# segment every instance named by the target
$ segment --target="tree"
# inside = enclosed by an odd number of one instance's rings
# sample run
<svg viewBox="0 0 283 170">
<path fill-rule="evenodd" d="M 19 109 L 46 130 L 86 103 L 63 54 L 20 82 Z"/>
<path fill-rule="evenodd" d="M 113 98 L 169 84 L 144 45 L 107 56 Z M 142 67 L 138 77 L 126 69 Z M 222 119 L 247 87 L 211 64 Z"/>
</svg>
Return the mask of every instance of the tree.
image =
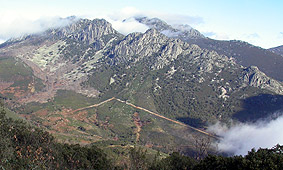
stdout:
<svg viewBox="0 0 283 170">
<path fill-rule="evenodd" d="M 152 166 L 148 169 L 155 170 L 188 170 L 193 169 L 197 162 L 192 158 L 185 156 L 182 155 L 176 152 L 175 152 L 168 156 L 168 157 L 163 159 L 156 163 L 151 165 Z"/>
<path fill-rule="evenodd" d="M 147 158 L 147 150 L 142 150 L 142 148 L 138 147 L 140 148 L 133 147 L 135 148 L 131 148 L 129 154 L 129 158 L 130 162 L 128 163 L 130 163 L 129 168 L 131 170 L 144 170 L 148 168 L 148 164 L 149 160 Z"/>
<path fill-rule="evenodd" d="M 208 136 L 199 136 L 193 135 L 194 141 L 194 147 L 196 151 L 196 156 L 194 157 L 198 160 L 202 159 L 208 155 L 208 151 L 211 147 L 211 138 Z"/>
</svg>

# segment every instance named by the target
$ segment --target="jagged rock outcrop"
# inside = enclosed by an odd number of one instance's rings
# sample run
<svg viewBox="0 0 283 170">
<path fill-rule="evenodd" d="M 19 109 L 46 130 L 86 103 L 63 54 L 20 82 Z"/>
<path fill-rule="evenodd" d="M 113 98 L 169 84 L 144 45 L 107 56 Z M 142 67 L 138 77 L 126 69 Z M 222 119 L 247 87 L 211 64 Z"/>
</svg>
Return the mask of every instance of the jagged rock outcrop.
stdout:
<svg viewBox="0 0 283 170">
<path fill-rule="evenodd" d="M 157 29 L 149 29 L 145 34 L 137 33 L 132 33 L 127 36 L 109 52 L 109 55 L 112 59 L 113 63 L 126 62 L 133 60 L 135 62 L 139 61 L 146 57 L 152 57 L 155 62 L 151 63 L 153 69 L 159 69 L 174 59 L 176 59 L 178 55 L 182 53 L 184 49 L 188 48 L 189 45 L 179 40 L 174 39 L 170 39 L 156 30 Z"/>
<path fill-rule="evenodd" d="M 146 25 L 151 28 L 153 28 L 161 32 L 165 30 L 174 30 L 178 31 L 172 27 L 165 22 L 157 18 L 150 18 L 152 19 L 145 17 L 137 17 L 134 19 L 141 23 Z"/>
<path fill-rule="evenodd" d="M 114 36 L 120 35 L 117 31 L 113 29 L 112 25 L 110 23 L 103 19 L 96 19 L 92 20 L 84 19 L 80 19 L 78 20 L 73 22 L 67 26 L 53 31 L 54 35 L 63 38 L 67 38 L 78 41 L 82 43 L 89 44 L 87 45 L 92 44 L 98 48 L 96 49 L 100 49 L 103 48 L 108 41 Z"/>
<path fill-rule="evenodd" d="M 274 92 L 278 94 L 283 94 L 283 84 L 267 76 L 262 72 L 255 66 L 251 66 L 245 69 L 244 68 L 243 77 L 243 82 L 249 85 L 249 86 L 263 88 L 261 89 L 266 89 Z"/>
</svg>

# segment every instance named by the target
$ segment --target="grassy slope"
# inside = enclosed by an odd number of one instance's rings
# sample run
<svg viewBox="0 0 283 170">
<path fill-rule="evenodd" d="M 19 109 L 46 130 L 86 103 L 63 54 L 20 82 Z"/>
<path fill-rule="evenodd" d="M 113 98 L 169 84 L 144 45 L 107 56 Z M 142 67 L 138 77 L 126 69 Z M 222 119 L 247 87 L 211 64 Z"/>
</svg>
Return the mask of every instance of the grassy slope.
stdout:
<svg viewBox="0 0 283 170">
<path fill-rule="evenodd" d="M 0 80 L 6 82 L 10 82 L 14 83 L 10 86 L 12 88 L 7 88 L 8 92 L 5 92 L 5 96 L 8 97 L 14 98 L 16 93 L 17 93 L 22 96 L 28 93 L 29 93 L 30 89 L 27 87 L 33 83 L 35 90 L 36 91 L 41 90 L 44 86 L 40 79 L 37 78 L 33 76 L 33 72 L 31 68 L 24 64 L 21 60 L 14 58 L 8 57 L 10 58 L 0 58 Z M 15 93 L 14 91 L 15 88 Z M 8 91 L 11 90 L 10 92 Z"/>
</svg>

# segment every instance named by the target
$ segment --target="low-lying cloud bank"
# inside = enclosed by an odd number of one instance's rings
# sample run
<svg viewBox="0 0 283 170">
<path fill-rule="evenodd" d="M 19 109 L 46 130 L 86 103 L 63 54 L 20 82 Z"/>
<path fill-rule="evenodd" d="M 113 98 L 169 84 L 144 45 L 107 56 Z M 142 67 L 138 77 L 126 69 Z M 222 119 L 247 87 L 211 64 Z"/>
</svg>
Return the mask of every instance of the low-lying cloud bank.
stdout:
<svg viewBox="0 0 283 170">
<path fill-rule="evenodd" d="M 111 23 L 114 29 L 125 35 L 126 35 L 133 32 L 140 32 L 144 33 L 148 28 L 146 25 L 142 24 L 135 20 L 135 17 L 139 17 L 158 18 L 162 20 L 163 20 L 169 24 L 174 25 L 179 25 L 178 29 L 182 30 L 183 29 L 188 29 L 189 25 L 198 25 L 204 23 L 204 22 L 203 18 L 196 16 L 181 15 L 175 14 L 164 13 L 149 11 L 141 11 L 133 7 L 126 7 L 122 9 L 117 11 L 116 11 L 111 14 L 110 14 L 105 17 L 104 18 Z M 168 35 L 173 36 L 172 34 L 177 34 L 179 33 L 165 32 L 163 33 Z M 180 24 L 185 24 L 185 26 L 180 27 Z"/>
<path fill-rule="evenodd" d="M 235 155 L 245 155 L 253 148 L 257 149 L 260 148 L 271 148 L 277 144 L 283 144 L 283 117 L 282 115 L 274 119 L 267 119 L 258 121 L 254 123 L 241 123 L 233 126 L 229 128 L 225 125 L 218 123 L 214 125 L 209 128 L 210 131 L 215 133 L 222 137 L 216 144 L 219 150 L 219 151 L 229 153 Z"/>
<path fill-rule="evenodd" d="M 114 11 L 112 13 L 97 15 L 95 14 L 83 17 L 84 18 L 92 19 L 97 18 L 103 18 L 112 24 L 113 28 L 119 32 L 125 35 L 134 32 L 145 32 L 148 28 L 147 26 L 138 22 L 134 18 L 138 16 L 146 16 L 150 18 L 156 17 L 166 21 L 169 24 L 182 24 L 197 25 L 203 23 L 203 18 L 196 16 L 192 16 L 172 14 L 149 11 L 141 11 L 136 8 L 132 7 L 125 7 L 125 8 Z M 69 24 L 69 20 L 58 17 L 51 17 L 26 15 L 14 14 L 11 12 L 0 12 L 0 43 L 11 38 L 15 38 L 20 37 L 24 35 L 38 33 L 43 32 L 50 28 L 53 28 L 65 26 Z"/>
<path fill-rule="evenodd" d="M 0 20 L 1 27 L 0 28 L 0 40 L 4 41 L 5 40 L 12 38 L 16 38 L 27 34 L 33 34 L 43 32 L 51 28 L 56 28 L 65 26 L 72 22 L 74 18 L 70 17 L 70 18 L 50 17 L 43 17 L 36 20 L 25 19 L 21 18 L 10 20 L 6 20 L 4 21 Z"/>
</svg>

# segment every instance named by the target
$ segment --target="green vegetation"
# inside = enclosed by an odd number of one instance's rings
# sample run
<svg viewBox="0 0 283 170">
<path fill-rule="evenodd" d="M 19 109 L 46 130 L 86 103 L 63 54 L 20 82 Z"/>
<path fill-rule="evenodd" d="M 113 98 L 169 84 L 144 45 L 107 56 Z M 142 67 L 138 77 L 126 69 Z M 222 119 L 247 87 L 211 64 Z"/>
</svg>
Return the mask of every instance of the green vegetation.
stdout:
<svg viewBox="0 0 283 170">
<path fill-rule="evenodd" d="M 146 150 L 139 147 L 124 148 L 124 143 L 112 141 L 108 141 L 112 143 L 102 142 L 101 144 L 85 146 L 64 144 L 57 143 L 51 135 L 36 127 L 27 124 L 19 120 L 14 120 L 6 117 L 6 112 L 1 105 L 0 112 L 0 168 L 3 169 L 86 169 L 118 169 L 141 170 L 173 170 L 178 169 L 182 170 L 191 169 L 195 170 L 210 169 L 214 170 L 224 169 L 256 169 L 263 170 L 272 169 L 279 170 L 283 168 L 283 146 L 278 145 L 271 149 L 266 149 L 252 150 L 245 156 L 241 156 L 227 157 L 215 155 L 210 155 L 200 160 L 195 159 L 191 157 L 184 156 L 178 153 L 173 153 L 168 156 L 157 153 L 150 153 Z M 113 151 L 107 151 L 107 154 L 96 146 L 109 146 L 118 145 L 121 147 L 113 147 Z M 110 156 L 115 153 L 116 157 Z M 121 157 L 118 159 L 117 155 Z"/>
<path fill-rule="evenodd" d="M 32 75 L 32 69 L 31 69 L 21 62 L 16 60 L 19 60 L 11 57 L 8 58 L 0 58 L 0 76 L 2 80 L 7 81 L 13 81 L 16 79 L 14 78 L 24 77 Z"/>
<path fill-rule="evenodd" d="M 25 64 L 19 59 L 11 57 L 6 57 L 8 58 L 0 58 L 0 77 L 1 77 L 0 81 L 3 81 L 8 83 L 12 83 L 9 89 L 6 89 L 7 91 L 0 92 L 5 94 L 5 97 L 12 98 L 16 97 L 17 95 L 19 96 L 23 96 L 31 92 L 31 87 L 36 91 L 40 91 L 44 86 L 41 80 L 33 75 L 33 73 L 32 69 Z"/>
<path fill-rule="evenodd" d="M 0 168 L 3 169 L 100 169 L 114 169 L 113 164 L 107 158 L 103 151 L 94 146 L 87 147 L 83 147 L 79 145 L 75 145 L 61 144 L 56 142 L 52 136 L 40 129 L 29 125 L 21 121 L 17 120 L 13 120 L 5 116 L 5 111 L 1 106 L 0 115 Z"/>
<path fill-rule="evenodd" d="M 56 93 L 56 95 L 53 100 L 52 100 L 50 104 L 51 104 L 54 106 L 69 108 L 75 109 L 88 106 L 95 102 L 97 102 L 97 99 L 91 98 L 89 98 L 81 94 L 75 93 L 74 91 L 60 90 Z"/>
<path fill-rule="evenodd" d="M 134 64 L 129 61 L 124 63 L 104 65 L 94 70 L 87 81 L 82 84 L 93 87 L 100 91 L 100 98 L 105 100 L 114 96 L 159 113 L 165 115 L 166 117 L 181 121 L 195 127 L 204 127 L 208 122 L 212 123 L 218 120 L 228 123 L 231 118 L 236 118 L 241 121 L 246 116 L 250 122 L 259 118 L 267 117 L 266 113 L 278 110 L 282 106 L 283 98 L 269 91 L 249 86 L 243 86 L 241 76 L 243 69 L 238 66 L 229 66 L 221 68 L 216 67 L 210 72 L 200 73 L 197 65 L 190 55 L 179 56 L 177 60 L 161 69 L 157 70 L 152 70 L 150 66 L 154 56 L 148 57 Z M 256 103 L 261 100 L 266 101 L 259 110 Z M 107 63 L 112 63 L 113 61 L 110 56 L 103 61 Z M 225 93 L 223 96 L 221 89 L 225 89 Z M 178 70 L 175 73 L 172 68 Z"/>
<path fill-rule="evenodd" d="M 283 69 L 282 65 L 283 61 L 282 57 L 280 55 L 276 55 L 276 54 L 262 48 L 259 48 L 250 44 L 249 43 L 235 40 L 229 41 L 222 41 L 210 39 L 184 39 L 184 41 L 186 41 L 190 43 L 191 44 L 196 44 L 202 48 L 216 51 L 219 54 L 221 54 L 235 58 L 237 63 L 238 63 L 246 67 L 253 65 L 258 67 L 259 69 L 263 71 L 270 77 L 272 77 L 282 82 L 283 78 L 282 73 Z"/>
<path fill-rule="evenodd" d="M 12 119 L 15 120 L 23 120 L 23 121 L 25 120 L 21 117 L 20 116 L 20 115 L 6 108 L 4 109 L 7 117 Z"/>
<path fill-rule="evenodd" d="M 18 108 L 17 107 L 17 111 L 21 112 L 23 114 L 29 114 L 33 113 L 42 109 L 45 109 L 49 111 L 56 111 L 61 110 L 65 108 L 72 109 L 76 109 L 88 106 L 93 104 L 94 103 L 98 103 L 98 100 L 95 98 L 90 98 L 76 92 L 67 90 L 58 90 L 54 98 L 50 100 L 46 103 L 40 104 L 42 103 L 32 102 Z"/>
</svg>

